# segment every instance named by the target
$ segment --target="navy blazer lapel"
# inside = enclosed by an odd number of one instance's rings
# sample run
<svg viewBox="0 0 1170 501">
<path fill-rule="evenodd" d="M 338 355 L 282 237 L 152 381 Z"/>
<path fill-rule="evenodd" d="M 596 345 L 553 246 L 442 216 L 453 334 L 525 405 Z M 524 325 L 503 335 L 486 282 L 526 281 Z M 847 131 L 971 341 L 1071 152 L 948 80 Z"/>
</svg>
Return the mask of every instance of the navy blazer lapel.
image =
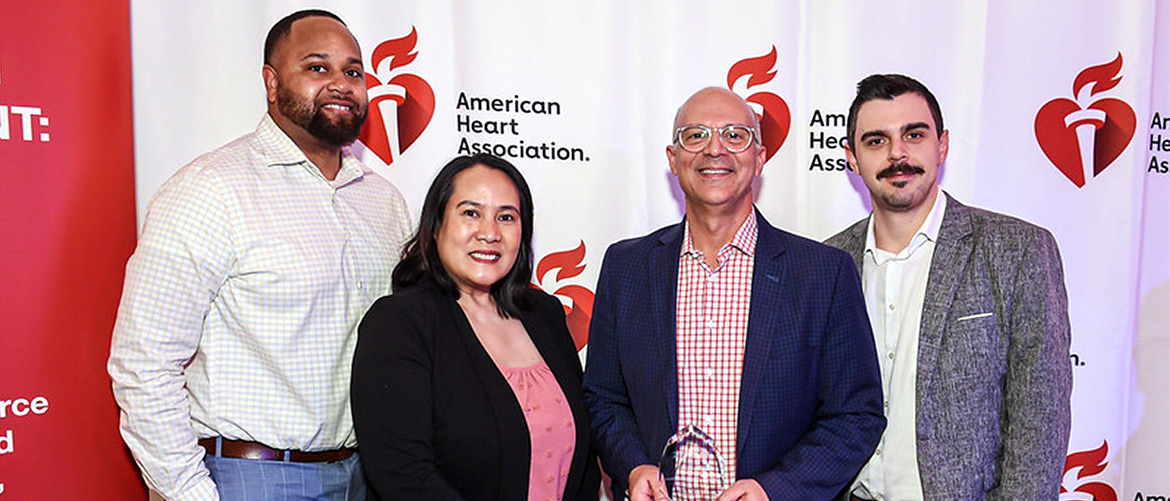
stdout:
<svg viewBox="0 0 1170 501">
<path fill-rule="evenodd" d="M 647 272 L 652 290 L 648 291 L 653 297 L 662 299 L 650 302 L 655 306 L 651 312 L 656 330 L 650 334 L 656 338 L 653 344 L 657 346 L 658 352 L 656 359 L 658 366 L 657 372 L 661 377 L 669 414 L 669 421 L 673 430 L 678 428 L 677 336 L 677 324 L 676 320 L 678 269 L 685 223 L 685 218 L 683 223 L 673 226 L 659 237 L 657 247 L 653 248 Z"/>
<path fill-rule="evenodd" d="M 923 397 L 930 385 L 942 340 L 943 330 L 961 278 L 964 274 L 974 245 L 972 237 L 973 227 L 967 208 L 944 193 L 947 203 L 938 238 L 930 266 L 920 325 L 916 388 L 918 410 L 921 409 Z"/>
<path fill-rule="evenodd" d="M 781 317 L 789 312 L 775 306 L 784 304 L 780 297 L 786 271 L 782 234 L 768 223 L 761 214 L 756 211 L 758 234 L 754 258 L 751 298 L 740 385 L 736 451 L 743 451 L 747 440 L 762 371 L 767 363 L 770 349 Z"/>
</svg>

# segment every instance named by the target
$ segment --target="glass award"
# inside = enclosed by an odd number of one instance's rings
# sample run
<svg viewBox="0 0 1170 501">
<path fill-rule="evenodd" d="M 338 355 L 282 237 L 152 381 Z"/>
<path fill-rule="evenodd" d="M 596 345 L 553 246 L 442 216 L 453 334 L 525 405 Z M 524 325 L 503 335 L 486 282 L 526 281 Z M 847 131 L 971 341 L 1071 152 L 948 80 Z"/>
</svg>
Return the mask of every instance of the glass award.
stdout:
<svg viewBox="0 0 1170 501">
<path fill-rule="evenodd" d="M 688 425 L 682 428 L 667 441 L 659 462 L 659 469 L 671 500 L 676 501 L 710 501 L 715 499 L 725 490 L 730 487 L 732 478 L 727 469 L 726 462 L 717 449 L 714 439 L 694 425 Z"/>
</svg>

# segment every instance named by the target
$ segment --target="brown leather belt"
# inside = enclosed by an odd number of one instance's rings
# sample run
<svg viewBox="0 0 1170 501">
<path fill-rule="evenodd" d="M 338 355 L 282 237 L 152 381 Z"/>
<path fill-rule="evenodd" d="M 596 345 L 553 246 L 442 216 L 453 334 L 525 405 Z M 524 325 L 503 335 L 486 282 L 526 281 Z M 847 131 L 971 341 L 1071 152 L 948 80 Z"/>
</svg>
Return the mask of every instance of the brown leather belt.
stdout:
<svg viewBox="0 0 1170 501">
<path fill-rule="evenodd" d="M 334 462 L 346 459 L 354 455 L 358 451 L 353 448 L 343 448 L 334 450 L 314 452 L 308 452 L 293 450 L 283 450 L 273 449 L 262 444 L 254 442 L 223 439 L 217 455 L 217 438 L 206 438 L 198 440 L 198 444 L 204 448 L 209 455 L 234 458 L 296 462 L 305 463 Z"/>
</svg>

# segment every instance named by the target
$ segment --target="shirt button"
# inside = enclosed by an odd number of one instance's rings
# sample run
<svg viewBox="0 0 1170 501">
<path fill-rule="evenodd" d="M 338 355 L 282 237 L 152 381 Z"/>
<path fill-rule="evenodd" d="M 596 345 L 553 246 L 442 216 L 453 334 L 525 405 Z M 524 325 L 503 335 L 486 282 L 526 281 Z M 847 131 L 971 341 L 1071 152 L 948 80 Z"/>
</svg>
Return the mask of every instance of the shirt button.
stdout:
<svg viewBox="0 0 1170 501">
<path fill-rule="evenodd" d="M 893 359 L 895 358 L 895 354 L 892 352 L 888 353 L 888 359 Z"/>
<path fill-rule="evenodd" d="M 715 375 L 715 371 L 714 368 L 709 367 L 704 370 L 704 372 L 705 376 L 710 379 L 713 379 Z"/>
<path fill-rule="evenodd" d="M 889 308 L 891 311 L 895 310 L 895 305 L 890 303 Z"/>
<path fill-rule="evenodd" d="M 704 418 L 704 424 L 708 426 L 713 425 L 714 421 L 713 416 L 707 416 L 705 417 Z"/>
<path fill-rule="evenodd" d="M 360 290 L 364 289 L 364 282 L 362 281 L 358 281 L 356 285 L 358 287 L 356 288 Z"/>
<path fill-rule="evenodd" d="M 875 455 L 880 456 L 881 454 L 881 449 L 879 448 L 875 450 Z"/>
</svg>

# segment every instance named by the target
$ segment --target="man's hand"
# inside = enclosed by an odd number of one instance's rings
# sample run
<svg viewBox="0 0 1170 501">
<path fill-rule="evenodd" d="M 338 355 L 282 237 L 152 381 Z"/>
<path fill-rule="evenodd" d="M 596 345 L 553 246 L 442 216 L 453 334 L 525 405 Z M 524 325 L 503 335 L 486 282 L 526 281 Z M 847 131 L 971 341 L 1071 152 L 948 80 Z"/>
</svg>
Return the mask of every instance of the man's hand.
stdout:
<svg viewBox="0 0 1170 501">
<path fill-rule="evenodd" d="M 769 497 L 760 484 L 753 479 L 742 479 L 737 481 L 717 498 L 717 501 L 768 501 Z"/>
<path fill-rule="evenodd" d="M 658 468 L 653 465 L 646 464 L 635 467 L 629 474 L 629 501 L 670 501 L 665 483 Z"/>
</svg>

